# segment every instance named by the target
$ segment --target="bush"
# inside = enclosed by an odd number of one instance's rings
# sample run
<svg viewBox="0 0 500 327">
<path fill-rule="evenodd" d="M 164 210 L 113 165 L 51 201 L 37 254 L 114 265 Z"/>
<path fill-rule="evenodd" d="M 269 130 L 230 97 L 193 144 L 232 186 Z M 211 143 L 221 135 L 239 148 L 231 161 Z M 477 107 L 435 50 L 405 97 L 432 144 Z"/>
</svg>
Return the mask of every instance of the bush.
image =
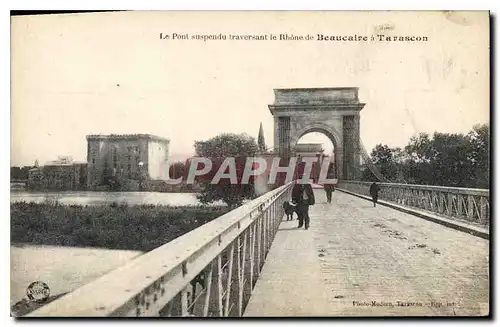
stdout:
<svg viewBox="0 0 500 327">
<path fill-rule="evenodd" d="M 124 204 L 117 204 L 94 206 L 64 206 L 57 203 L 36 203 L 16 202 L 11 204 L 11 242 L 28 244 L 83 247 L 97 247 L 130 250 L 149 251 L 166 243 L 214 219 L 228 211 L 228 207 L 209 207 L 205 206 L 177 207 L 145 205 L 132 206 Z"/>
</svg>

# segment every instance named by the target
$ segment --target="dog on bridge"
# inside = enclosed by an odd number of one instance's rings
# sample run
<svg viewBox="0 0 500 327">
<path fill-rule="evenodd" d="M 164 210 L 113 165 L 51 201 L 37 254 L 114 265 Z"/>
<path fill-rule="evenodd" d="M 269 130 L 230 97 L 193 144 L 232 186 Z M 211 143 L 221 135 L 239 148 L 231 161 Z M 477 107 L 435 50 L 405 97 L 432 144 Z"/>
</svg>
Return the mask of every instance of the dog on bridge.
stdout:
<svg viewBox="0 0 500 327">
<path fill-rule="evenodd" d="M 283 208 L 287 217 L 287 221 L 293 220 L 293 213 L 296 212 L 296 208 L 297 208 L 296 204 L 292 202 L 287 201 L 283 203 Z"/>
</svg>

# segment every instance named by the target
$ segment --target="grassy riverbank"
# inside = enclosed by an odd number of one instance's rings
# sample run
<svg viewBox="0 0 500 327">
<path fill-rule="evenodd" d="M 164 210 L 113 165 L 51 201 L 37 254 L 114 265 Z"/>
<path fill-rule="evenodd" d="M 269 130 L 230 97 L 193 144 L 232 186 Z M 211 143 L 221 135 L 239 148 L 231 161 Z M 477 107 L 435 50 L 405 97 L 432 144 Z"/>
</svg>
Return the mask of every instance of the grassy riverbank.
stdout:
<svg viewBox="0 0 500 327">
<path fill-rule="evenodd" d="M 55 203 L 36 203 L 16 202 L 11 204 L 11 243 L 84 247 L 96 247 L 114 249 L 149 251 L 170 241 L 220 216 L 229 210 L 225 207 L 207 207 L 203 206 L 183 207 L 177 207 L 146 205 L 136 205 L 132 206 L 120 204 L 89 206 L 72 205 L 66 206 Z"/>
</svg>

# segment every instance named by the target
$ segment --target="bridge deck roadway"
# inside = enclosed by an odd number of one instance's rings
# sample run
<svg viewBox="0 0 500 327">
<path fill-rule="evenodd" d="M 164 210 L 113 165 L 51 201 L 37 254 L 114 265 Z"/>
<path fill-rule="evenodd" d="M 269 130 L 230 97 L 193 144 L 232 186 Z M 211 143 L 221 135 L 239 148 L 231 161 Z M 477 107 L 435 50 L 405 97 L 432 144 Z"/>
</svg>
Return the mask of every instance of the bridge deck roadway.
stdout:
<svg viewBox="0 0 500 327">
<path fill-rule="evenodd" d="M 374 208 L 371 202 L 340 192 L 334 192 L 331 204 L 327 204 L 323 190 L 315 190 L 317 204 L 310 209 L 311 225 L 309 230 L 297 229 L 297 219 L 291 222 L 283 221 L 280 226 L 245 312 L 245 316 L 406 316 L 489 315 L 489 241 L 484 239 L 462 232 L 380 205 Z M 398 306 L 398 302 L 413 303 L 413 306 Z"/>
</svg>

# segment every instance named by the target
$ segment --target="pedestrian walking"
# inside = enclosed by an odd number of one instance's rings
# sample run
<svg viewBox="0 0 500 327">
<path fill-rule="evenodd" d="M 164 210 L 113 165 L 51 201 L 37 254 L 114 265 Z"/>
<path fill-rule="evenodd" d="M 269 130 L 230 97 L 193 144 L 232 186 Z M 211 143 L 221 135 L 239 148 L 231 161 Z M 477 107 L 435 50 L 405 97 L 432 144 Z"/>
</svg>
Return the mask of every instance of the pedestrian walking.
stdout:
<svg viewBox="0 0 500 327">
<path fill-rule="evenodd" d="M 292 190 L 292 200 L 297 203 L 297 207 L 296 211 L 298 215 L 299 225 L 298 223 L 298 228 L 304 226 L 307 231 L 310 225 L 309 206 L 315 204 L 315 200 L 314 193 L 312 187 L 310 183 L 304 184 L 299 183 L 296 181 L 294 186 Z"/>
<path fill-rule="evenodd" d="M 331 203 L 332 197 L 332 193 L 334 192 L 334 188 L 333 184 L 327 183 L 328 184 L 324 184 L 324 186 L 323 186 L 326 193 L 327 201 L 327 203 Z"/>
<path fill-rule="evenodd" d="M 369 190 L 373 202 L 375 208 L 378 200 L 378 194 L 380 190 L 380 186 L 376 183 L 374 181 L 370 187 L 370 192 Z"/>
<path fill-rule="evenodd" d="M 323 187 L 325 191 L 327 199 L 327 203 L 331 203 L 332 197 L 332 193 L 335 191 L 334 184 L 329 182 L 327 182 L 323 184 Z M 327 177 L 327 179 L 331 179 L 333 178 L 332 174 L 328 174 Z"/>
</svg>

